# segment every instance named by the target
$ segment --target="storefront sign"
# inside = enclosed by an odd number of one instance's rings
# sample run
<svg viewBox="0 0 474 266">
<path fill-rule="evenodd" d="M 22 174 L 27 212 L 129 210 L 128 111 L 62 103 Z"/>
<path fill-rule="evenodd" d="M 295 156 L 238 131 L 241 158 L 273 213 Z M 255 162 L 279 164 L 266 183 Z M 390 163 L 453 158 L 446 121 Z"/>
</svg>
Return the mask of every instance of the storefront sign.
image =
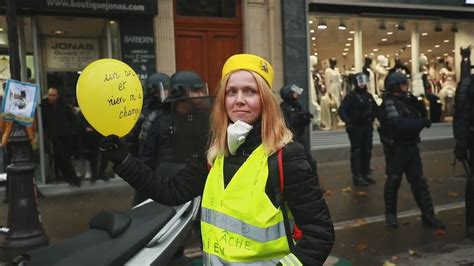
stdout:
<svg viewBox="0 0 474 266">
<path fill-rule="evenodd" d="M 157 0 L 15 0 L 20 11 L 24 10 L 28 10 L 32 12 L 53 12 L 78 14 L 85 13 L 90 13 L 102 15 L 116 15 L 121 14 L 134 15 L 132 14 L 141 15 L 157 15 Z M 6 0 L 0 0 L 0 8 L 5 6 Z"/>
<path fill-rule="evenodd" d="M 132 20 L 127 19 L 123 19 L 120 24 L 122 61 L 126 63 L 132 67 L 142 81 L 155 72 L 155 45 L 153 21 L 152 19 L 144 19 L 140 20 L 136 19 Z"/>
<path fill-rule="evenodd" d="M 21 82 L 14 80 L 8 80 L 6 84 L 4 96 L 2 106 L 0 110 L 0 114 L 3 119 L 7 121 L 16 121 L 23 125 L 31 125 L 33 121 L 39 94 L 39 86 L 36 84 Z"/>
<path fill-rule="evenodd" d="M 81 39 L 59 38 L 45 38 L 46 60 L 46 66 L 48 70 L 77 71 L 81 70 L 89 63 L 99 58 L 99 44 L 98 40 L 90 39 Z"/>
</svg>

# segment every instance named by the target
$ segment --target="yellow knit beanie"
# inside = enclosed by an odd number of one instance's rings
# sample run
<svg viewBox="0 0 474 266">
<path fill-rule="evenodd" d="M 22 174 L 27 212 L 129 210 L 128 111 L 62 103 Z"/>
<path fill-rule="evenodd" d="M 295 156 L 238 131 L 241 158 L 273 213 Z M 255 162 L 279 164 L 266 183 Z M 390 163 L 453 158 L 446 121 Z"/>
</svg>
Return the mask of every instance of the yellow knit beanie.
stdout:
<svg viewBox="0 0 474 266">
<path fill-rule="evenodd" d="M 252 71 L 258 74 L 266 81 L 270 88 L 272 88 L 273 79 L 274 77 L 274 73 L 273 68 L 269 62 L 262 58 L 256 55 L 250 54 L 237 54 L 228 58 L 223 67 L 222 72 L 222 78 L 226 76 L 229 73 L 238 70 L 247 70 Z"/>
</svg>

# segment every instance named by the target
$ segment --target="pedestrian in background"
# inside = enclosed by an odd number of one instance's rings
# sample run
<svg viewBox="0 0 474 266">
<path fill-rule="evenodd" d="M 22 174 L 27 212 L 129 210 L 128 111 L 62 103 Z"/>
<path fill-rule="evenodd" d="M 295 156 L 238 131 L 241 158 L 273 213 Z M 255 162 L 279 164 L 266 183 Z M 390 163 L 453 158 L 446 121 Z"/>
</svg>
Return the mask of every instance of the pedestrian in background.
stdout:
<svg viewBox="0 0 474 266">
<path fill-rule="evenodd" d="M 363 73 L 357 73 L 353 78 L 352 82 L 355 89 L 348 93 L 344 98 L 338 110 L 338 114 L 346 126 L 346 131 L 349 137 L 351 148 L 350 158 L 353 184 L 355 186 L 365 186 L 376 183 L 375 179 L 371 175 L 370 163 L 372 152 L 373 130 L 373 125 L 377 112 L 378 107 L 371 93 L 367 91 L 368 81 L 368 76 Z"/>
<path fill-rule="evenodd" d="M 419 149 L 420 137 L 420 133 L 423 129 L 431 127 L 431 122 L 427 117 L 426 109 L 422 103 L 414 96 L 409 93 L 409 88 L 408 79 L 404 73 L 395 72 L 388 75 L 385 81 L 385 88 L 386 94 L 384 98 L 377 117 L 381 124 L 379 131 L 384 150 L 386 165 L 387 178 L 384 186 L 385 218 L 386 223 L 389 227 L 396 228 L 399 226 L 397 215 L 397 205 L 398 191 L 404 173 L 411 187 L 411 190 L 421 212 L 421 217 L 423 225 L 439 229 L 445 229 L 444 224 L 435 217 L 434 209 L 427 181 L 423 173 L 423 167 Z"/>
<path fill-rule="evenodd" d="M 140 161 L 128 155 L 127 147 L 116 137 L 110 136 L 101 145 L 102 153 L 115 162 L 114 170 L 137 190 L 164 204 L 171 205 L 182 204 L 202 194 L 202 209 L 201 222 L 203 245 L 203 259 L 205 265 L 229 264 L 236 263 L 262 265 L 322 265 L 331 251 L 334 241 L 334 230 L 328 209 L 316 179 L 308 162 L 304 148 L 300 143 L 292 142 L 292 132 L 287 128 L 277 101 L 272 92 L 273 68 L 267 61 L 260 57 L 248 54 L 239 54 L 231 57 L 225 62 L 211 117 L 211 135 L 209 148 L 206 155 L 202 154 L 188 163 L 176 176 L 162 176 L 159 171 L 153 172 Z M 269 166 L 269 161 L 282 149 L 283 183 L 281 183 L 283 196 L 273 180 L 278 180 L 278 169 Z M 294 243 L 288 217 L 292 218 L 302 232 L 302 237 Z M 243 241 L 218 241 L 224 237 L 228 239 L 240 239 Z M 236 221 L 231 223 L 222 223 L 222 221 Z"/>
<path fill-rule="evenodd" d="M 57 178 L 64 178 L 65 181 L 71 184 L 79 187 L 81 182 L 74 169 L 71 160 L 73 153 L 75 137 L 75 125 L 76 117 L 71 106 L 65 103 L 61 97 L 57 88 L 51 87 L 53 88 L 49 88 L 47 98 L 42 100 L 41 105 L 42 117 L 44 128 L 45 138 L 51 145 L 51 150 L 54 163 L 54 170 Z"/>
</svg>

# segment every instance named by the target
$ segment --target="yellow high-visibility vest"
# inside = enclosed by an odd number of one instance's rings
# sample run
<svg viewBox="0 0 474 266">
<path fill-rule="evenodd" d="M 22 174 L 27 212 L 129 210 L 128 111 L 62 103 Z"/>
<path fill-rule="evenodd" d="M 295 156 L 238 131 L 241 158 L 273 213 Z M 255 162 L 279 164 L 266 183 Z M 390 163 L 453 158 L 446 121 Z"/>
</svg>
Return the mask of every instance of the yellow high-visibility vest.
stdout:
<svg viewBox="0 0 474 266">
<path fill-rule="evenodd" d="M 268 157 L 262 144 L 252 152 L 252 153 L 234 175 L 228 185 L 224 189 L 224 156 L 217 156 L 207 178 L 202 199 L 201 225 L 203 246 L 203 259 L 205 265 L 275 265 L 284 257 L 290 254 L 289 258 L 293 258 L 296 260 L 294 265 L 298 265 L 299 261 L 290 251 L 285 230 L 283 214 L 280 208 L 275 208 L 265 192 L 268 175 Z"/>
</svg>

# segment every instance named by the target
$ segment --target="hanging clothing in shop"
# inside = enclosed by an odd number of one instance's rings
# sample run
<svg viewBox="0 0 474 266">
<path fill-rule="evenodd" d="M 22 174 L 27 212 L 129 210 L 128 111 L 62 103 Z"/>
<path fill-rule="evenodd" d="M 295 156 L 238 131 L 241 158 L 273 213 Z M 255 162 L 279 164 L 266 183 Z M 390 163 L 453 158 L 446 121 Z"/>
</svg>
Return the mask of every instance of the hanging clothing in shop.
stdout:
<svg viewBox="0 0 474 266">
<path fill-rule="evenodd" d="M 321 100 L 321 126 L 325 128 L 324 129 L 328 130 L 334 128 L 336 128 L 339 120 L 338 121 L 338 117 L 337 110 L 339 105 L 337 103 L 336 99 L 329 93 L 325 93 L 327 94 L 323 96 Z"/>
<path fill-rule="evenodd" d="M 338 106 L 340 105 L 342 93 L 342 81 L 341 76 L 337 68 L 332 69 L 330 67 L 325 70 L 325 76 L 326 88 L 327 92 L 331 93 L 333 98 L 334 98 Z"/>
</svg>

